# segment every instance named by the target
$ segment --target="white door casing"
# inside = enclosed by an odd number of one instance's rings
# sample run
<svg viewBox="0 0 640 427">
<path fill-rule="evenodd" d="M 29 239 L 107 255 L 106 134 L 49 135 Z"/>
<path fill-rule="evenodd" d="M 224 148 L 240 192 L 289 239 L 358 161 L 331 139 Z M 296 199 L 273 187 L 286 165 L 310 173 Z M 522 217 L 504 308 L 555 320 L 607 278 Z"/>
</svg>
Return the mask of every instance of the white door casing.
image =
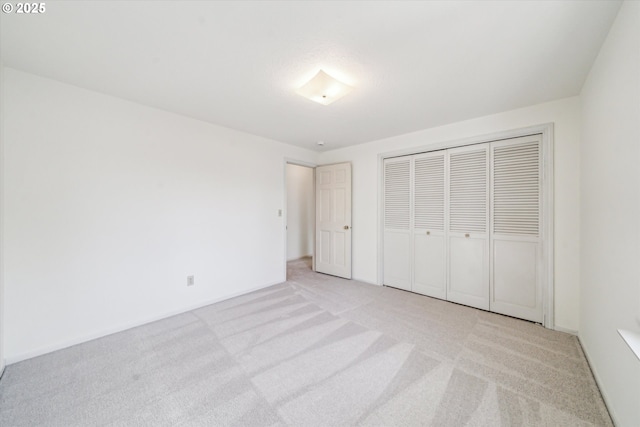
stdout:
<svg viewBox="0 0 640 427">
<path fill-rule="evenodd" d="M 316 238 L 315 267 L 317 272 L 324 273 L 350 279 L 352 274 L 351 247 L 352 228 L 351 201 L 351 163 L 342 163 L 333 165 L 316 167 Z"/>
</svg>

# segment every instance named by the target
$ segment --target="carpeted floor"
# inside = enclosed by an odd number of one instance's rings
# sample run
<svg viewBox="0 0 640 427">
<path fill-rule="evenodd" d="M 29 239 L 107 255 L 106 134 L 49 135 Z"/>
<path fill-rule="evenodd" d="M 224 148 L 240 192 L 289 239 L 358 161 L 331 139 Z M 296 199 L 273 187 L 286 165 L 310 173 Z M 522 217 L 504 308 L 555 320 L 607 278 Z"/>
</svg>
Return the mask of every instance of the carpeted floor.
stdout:
<svg viewBox="0 0 640 427">
<path fill-rule="evenodd" d="M 0 385 L 0 426 L 187 426 L 281 426 L 340 426 L 344 425 L 421 426 L 606 426 L 612 425 L 577 339 L 530 323 L 386 287 L 379 287 L 313 273 L 307 259 L 289 263 L 289 281 L 272 287 L 60 351 L 8 366 Z"/>
</svg>

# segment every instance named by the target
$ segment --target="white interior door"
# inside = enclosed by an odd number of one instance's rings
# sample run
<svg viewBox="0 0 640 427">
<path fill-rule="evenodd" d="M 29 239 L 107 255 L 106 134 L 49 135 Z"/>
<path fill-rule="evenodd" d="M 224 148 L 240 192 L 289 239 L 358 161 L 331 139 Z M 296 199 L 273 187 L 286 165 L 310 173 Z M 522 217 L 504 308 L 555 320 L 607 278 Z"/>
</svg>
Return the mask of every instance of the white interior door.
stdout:
<svg viewBox="0 0 640 427">
<path fill-rule="evenodd" d="M 446 299 L 446 250 L 445 227 L 445 159 L 446 155 L 444 151 L 438 151 L 413 156 L 413 226 L 412 230 L 413 244 L 413 272 L 412 291 L 441 299 Z"/>
<path fill-rule="evenodd" d="M 316 242 L 315 263 L 316 271 L 345 278 L 351 279 L 351 163 L 345 163 L 316 167 Z"/>
<path fill-rule="evenodd" d="M 540 135 L 495 142 L 491 144 L 491 252 L 492 256 L 491 273 L 491 311 L 537 322 L 543 322 L 541 271 L 540 221 L 541 215 L 541 164 Z"/>
<path fill-rule="evenodd" d="M 411 279 L 411 263 L 412 259 L 411 244 L 411 191 L 412 159 L 408 157 L 385 159 L 384 166 L 384 267 L 384 274 L 383 281 L 385 285 L 411 291 L 412 286 Z"/>
<path fill-rule="evenodd" d="M 489 144 L 472 145 L 448 150 L 449 170 L 448 203 L 449 207 L 448 236 L 449 255 L 447 299 L 451 301 L 483 309 L 489 310 L 489 215 Z"/>
</svg>

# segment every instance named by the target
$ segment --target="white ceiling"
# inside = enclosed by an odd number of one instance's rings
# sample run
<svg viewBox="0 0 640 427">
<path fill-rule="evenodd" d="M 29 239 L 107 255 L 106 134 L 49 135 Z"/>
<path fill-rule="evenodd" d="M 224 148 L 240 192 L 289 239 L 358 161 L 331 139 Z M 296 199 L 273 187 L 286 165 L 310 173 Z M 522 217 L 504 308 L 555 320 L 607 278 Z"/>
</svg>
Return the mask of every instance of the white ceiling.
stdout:
<svg viewBox="0 0 640 427">
<path fill-rule="evenodd" d="M 2 58 L 4 65 L 195 118 L 307 148 L 328 150 L 579 94 L 582 85 L 619 8 L 619 1 L 568 1 L 288 2 L 123 1 L 61 2 L 47 1 L 44 15 L 1 14 Z M 351 94 L 326 107 L 296 95 L 295 90 L 321 69 L 355 87 Z M 318 140 L 326 141 L 323 148 L 316 146 Z"/>
</svg>

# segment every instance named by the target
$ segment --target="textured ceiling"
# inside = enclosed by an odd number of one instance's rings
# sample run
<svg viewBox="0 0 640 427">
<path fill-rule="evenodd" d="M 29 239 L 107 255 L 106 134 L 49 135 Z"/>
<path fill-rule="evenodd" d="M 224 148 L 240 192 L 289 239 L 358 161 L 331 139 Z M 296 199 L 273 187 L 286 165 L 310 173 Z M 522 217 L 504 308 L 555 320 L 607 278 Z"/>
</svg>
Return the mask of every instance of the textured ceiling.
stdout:
<svg viewBox="0 0 640 427">
<path fill-rule="evenodd" d="M 286 2 L 125 1 L 47 2 L 44 15 L 1 14 L 2 62 L 7 66 L 224 126 L 312 149 L 329 150 L 569 96 L 577 95 L 621 4 L 617 1 L 570 1 Z M 294 91 L 316 73 L 320 68 L 355 87 L 352 93 L 328 106 L 312 103 Z M 318 140 L 326 141 L 324 147 L 315 146 Z"/>
</svg>

